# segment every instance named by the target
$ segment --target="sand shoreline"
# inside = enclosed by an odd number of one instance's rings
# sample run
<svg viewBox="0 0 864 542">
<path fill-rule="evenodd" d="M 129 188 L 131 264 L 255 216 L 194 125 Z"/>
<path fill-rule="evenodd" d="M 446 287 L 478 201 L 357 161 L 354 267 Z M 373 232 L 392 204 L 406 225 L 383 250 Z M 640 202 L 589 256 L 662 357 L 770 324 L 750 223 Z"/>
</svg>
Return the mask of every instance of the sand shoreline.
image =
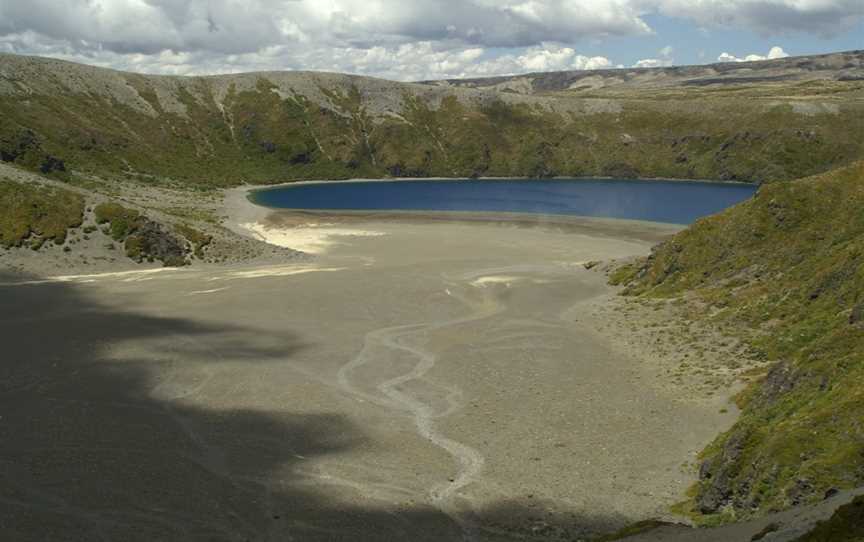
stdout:
<svg viewBox="0 0 864 542">
<path fill-rule="evenodd" d="M 245 189 L 252 191 L 283 188 L 282 187 L 310 184 L 346 183 L 367 182 L 400 182 L 423 181 L 488 181 L 529 180 L 578 181 L 607 180 L 640 181 L 657 181 L 695 183 L 723 184 L 752 186 L 756 184 L 742 181 L 715 179 L 686 179 L 666 177 L 647 177 L 625 178 L 606 176 L 575 177 L 563 176 L 545 177 L 541 178 L 531 177 L 493 176 L 472 178 L 468 177 L 453 177 L 433 176 L 431 177 L 396 177 L 374 178 L 326 179 L 314 179 L 279 182 L 271 185 L 244 185 L 226 190 Z"/>
<path fill-rule="evenodd" d="M 282 247 L 294 248 L 303 252 L 322 253 L 319 249 L 308 250 L 313 246 L 328 246 L 327 236 L 345 237 L 350 236 L 352 227 L 359 236 L 375 235 L 362 227 L 363 223 L 384 221 L 415 223 L 454 222 L 507 224 L 526 227 L 541 227 L 617 237 L 624 236 L 630 238 L 657 242 L 683 229 L 684 225 L 624 219 L 526 213 L 448 211 L 366 211 L 290 210 L 273 208 L 255 203 L 249 198 L 253 192 L 271 187 L 245 186 L 225 190 L 221 214 L 224 218 L 223 225 L 235 233 Z M 297 236 L 292 244 L 291 232 Z"/>
</svg>

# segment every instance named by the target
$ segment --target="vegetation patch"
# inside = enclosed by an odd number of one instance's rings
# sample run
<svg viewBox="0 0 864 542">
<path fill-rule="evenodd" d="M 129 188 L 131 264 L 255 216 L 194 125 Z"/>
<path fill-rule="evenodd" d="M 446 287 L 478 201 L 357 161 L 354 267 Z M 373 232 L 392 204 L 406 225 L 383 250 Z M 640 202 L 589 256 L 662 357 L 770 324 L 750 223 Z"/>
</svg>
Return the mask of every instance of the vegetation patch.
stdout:
<svg viewBox="0 0 864 542">
<path fill-rule="evenodd" d="M 108 232 L 115 241 L 122 242 L 132 233 L 144 225 L 145 219 L 138 211 L 126 208 L 117 203 L 109 202 L 97 205 L 94 210 L 94 215 L 98 224 L 106 224 L 108 228 Z"/>
<path fill-rule="evenodd" d="M 57 188 L 31 185 L 0 178 L 0 245 L 6 248 L 19 247 L 26 244 L 35 249 L 40 248 L 46 241 L 60 245 L 65 242 L 69 229 L 82 226 L 84 211 L 84 199 L 79 195 L 70 191 Z"/>
<path fill-rule="evenodd" d="M 204 233 L 196 229 L 184 224 L 179 224 L 174 227 L 175 231 L 187 240 L 191 244 L 193 252 L 196 258 L 203 259 L 205 249 L 212 243 L 212 236 Z"/>
</svg>

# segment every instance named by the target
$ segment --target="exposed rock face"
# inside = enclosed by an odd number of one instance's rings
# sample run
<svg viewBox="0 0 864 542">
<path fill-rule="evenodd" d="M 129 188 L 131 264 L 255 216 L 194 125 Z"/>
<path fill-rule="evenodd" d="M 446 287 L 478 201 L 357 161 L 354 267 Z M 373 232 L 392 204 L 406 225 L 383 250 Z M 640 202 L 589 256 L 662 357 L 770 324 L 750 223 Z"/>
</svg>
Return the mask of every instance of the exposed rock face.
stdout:
<svg viewBox="0 0 864 542">
<path fill-rule="evenodd" d="M 734 476 L 733 472 L 743 451 L 746 435 L 742 433 L 734 433 L 726 442 L 719 456 L 704 461 L 700 467 L 700 479 L 703 483 L 702 489 L 697 500 L 699 511 L 704 514 L 712 514 L 717 512 L 732 501 L 733 493 L 732 480 Z"/>
<path fill-rule="evenodd" d="M 29 130 L 24 130 L 19 133 L 5 139 L 0 139 L 0 160 L 7 162 L 14 162 L 30 150 L 37 150 L 40 146 L 39 141 L 35 134 Z"/>
<path fill-rule="evenodd" d="M 159 224 L 152 221 L 146 220 L 126 239 L 125 244 L 127 255 L 134 260 L 141 262 L 146 260 L 151 261 L 160 260 L 168 267 L 178 267 L 188 265 L 186 245 L 166 230 Z"/>
<path fill-rule="evenodd" d="M 64 161 L 60 159 L 50 155 L 48 155 L 41 164 L 40 169 L 41 173 L 46 174 L 54 172 L 66 172 L 66 167 Z"/>
<path fill-rule="evenodd" d="M 801 375 L 787 362 L 781 362 L 773 367 L 763 381 L 761 385 L 757 397 L 752 400 L 761 406 L 769 406 L 775 403 L 785 394 L 793 390 L 801 379 Z"/>
<path fill-rule="evenodd" d="M 810 496 L 814 493 L 814 489 L 810 481 L 805 478 L 798 478 L 792 487 L 787 490 L 786 494 L 791 505 L 796 506 L 805 503 Z"/>
<path fill-rule="evenodd" d="M 745 466 L 740 463 L 748 436 L 745 429 L 739 429 L 727 439 L 721 452 L 717 455 L 703 462 L 700 468 L 700 479 L 703 483 L 697 502 L 700 512 L 704 514 L 715 514 L 731 503 L 736 509 L 757 509 L 760 504 L 760 497 L 751 491 L 754 484 L 755 472 L 751 470 L 748 474 L 740 475 Z M 757 395 L 751 401 L 755 408 L 767 408 L 781 400 L 783 396 L 791 392 L 801 383 L 803 375 L 787 362 L 781 362 L 774 366 L 762 382 Z M 797 505 L 802 503 L 813 494 L 814 488 L 806 479 L 799 479 L 787 491 L 787 499 L 791 505 Z M 768 477 L 773 479 L 773 474 Z"/>
<path fill-rule="evenodd" d="M 853 308 L 851 313 L 849 319 L 850 324 L 855 325 L 859 325 L 864 323 L 864 303 L 860 303 Z"/>
</svg>

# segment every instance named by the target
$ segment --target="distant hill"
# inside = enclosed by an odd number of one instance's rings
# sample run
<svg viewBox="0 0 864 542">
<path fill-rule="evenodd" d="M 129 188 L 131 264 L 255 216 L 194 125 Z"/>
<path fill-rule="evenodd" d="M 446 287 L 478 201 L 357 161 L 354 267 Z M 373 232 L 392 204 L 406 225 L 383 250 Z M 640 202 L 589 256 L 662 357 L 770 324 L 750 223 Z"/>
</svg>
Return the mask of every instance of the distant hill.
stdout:
<svg viewBox="0 0 864 542">
<path fill-rule="evenodd" d="M 36 57 L 0 54 L 0 160 L 71 179 L 92 176 L 206 188 L 297 179 L 400 176 L 597 176 L 725 179 L 753 182 L 784 180 L 819 173 L 864 157 L 864 107 L 863 52 L 851 52 L 762 62 L 691 67 L 549 73 L 515 77 L 414 84 L 335 74 L 300 72 L 274 72 L 205 77 L 146 76 Z"/>
<path fill-rule="evenodd" d="M 487 78 L 428 81 L 423 83 L 464 88 L 479 88 L 505 90 L 521 93 L 534 94 L 567 91 L 578 93 L 591 93 L 597 91 L 617 91 L 719 86 L 735 86 L 784 83 L 791 84 L 815 81 L 864 81 L 864 51 L 859 50 L 821 55 L 794 57 L 761 61 L 717 63 L 705 65 L 646 68 L 633 68 L 533 73 L 522 75 Z"/>
</svg>

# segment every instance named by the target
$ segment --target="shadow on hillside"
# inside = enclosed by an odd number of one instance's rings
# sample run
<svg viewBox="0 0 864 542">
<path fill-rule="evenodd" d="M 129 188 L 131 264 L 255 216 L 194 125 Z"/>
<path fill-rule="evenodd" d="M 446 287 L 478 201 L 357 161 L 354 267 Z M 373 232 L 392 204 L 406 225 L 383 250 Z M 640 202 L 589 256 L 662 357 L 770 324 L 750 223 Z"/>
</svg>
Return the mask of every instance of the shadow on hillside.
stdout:
<svg viewBox="0 0 864 542">
<path fill-rule="evenodd" d="M 0 286 L 0 529 L 5 540 L 184 540 L 461 540 L 461 530 L 449 517 L 430 507 L 408 506 L 399 510 L 352 507 L 326 500 L 299 472 L 304 462 L 319 456 L 343 452 L 365 441 L 363 432 L 341 415 L 325 412 L 312 415 L 197 408 L 178 400 L 198 383 L 170 381 L 172 359 L 207 365 L 217 349 L 221 361 L 249 361 L 266 357 L 278 350 L 283 357 L 303 347 L 290 333 L 265 342 L 266 350 L 249 329 L 207 326 L 193 321 L 142 315 L 96 304 L 76 285 L 52 283 L 22 286 Z M 615 517 L 586 518 L 573 514 L 550 517 L 530 503 L 509 502 L 477 513 L 478 540 L 571 539 L 622 520 Z M 142 349 L 137 357 L 115 356 L 119 346 L 145 342 L 165 347 Z M 13 279 L 0 273 L 0 284 Z M 178 347 L 178 337 L 190 338 Z"/>
</svg>

